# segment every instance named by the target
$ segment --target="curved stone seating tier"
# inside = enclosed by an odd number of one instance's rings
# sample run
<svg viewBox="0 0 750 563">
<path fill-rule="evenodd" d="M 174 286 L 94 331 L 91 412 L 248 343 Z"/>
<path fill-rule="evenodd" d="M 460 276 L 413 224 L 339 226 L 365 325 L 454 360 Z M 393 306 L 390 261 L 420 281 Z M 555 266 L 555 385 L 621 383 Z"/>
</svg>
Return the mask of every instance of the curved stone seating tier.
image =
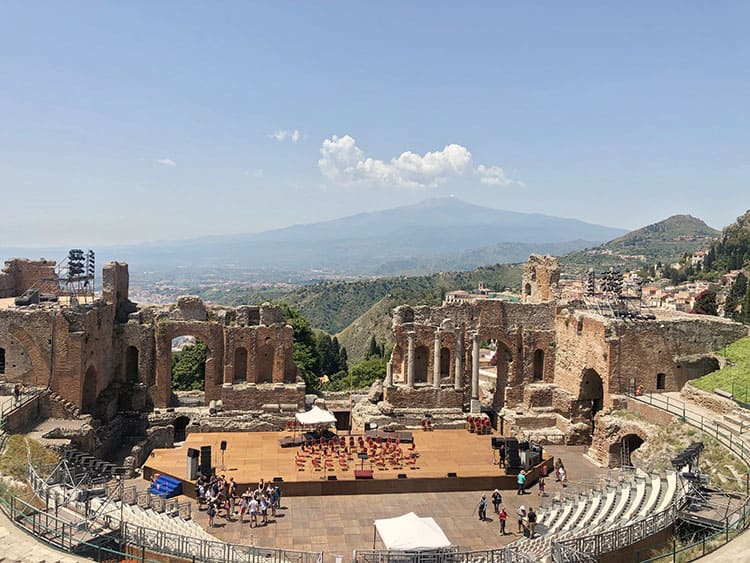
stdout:
<svg viewBox="0 0 750 563">
<path fill-rule="evenodd" d="M 511 544 L 523 552 L 537 556 L 542 561 L 549 559 L 552 542 L 586 536 L 617 528 L 632 522 L 635 515 L 639 520 L 666 509 L 678 494 L 677 473 L 669 472 L 666 477 L 636 475 L 633 479 L 620 480 L 576 497 L 560 501 L 554 500 L 549 507 L 540 509 L 539 523 L 536 538 L 522 538 Z"/>
</svg>

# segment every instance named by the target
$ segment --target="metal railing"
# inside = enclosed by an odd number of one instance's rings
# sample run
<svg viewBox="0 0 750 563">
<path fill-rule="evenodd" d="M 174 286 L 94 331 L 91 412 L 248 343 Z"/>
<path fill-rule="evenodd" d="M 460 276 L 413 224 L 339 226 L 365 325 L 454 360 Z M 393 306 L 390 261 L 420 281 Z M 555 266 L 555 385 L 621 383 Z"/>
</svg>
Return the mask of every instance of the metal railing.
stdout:
<svg viewBox="0 0 750 563">
<path fill-rule="evenodd" d="M 0 488 L 0 510 L 19 528 L 50 547 L 93 559 L 99 563 L 110 561 L 120 561 L 124 559 L 135 562 L 146 563 L 159 563 L 158 560 L 147 558 L 144 551 L 138 556 L 126 551 L 91 541 L 83 541 L 75 538 L 80 533 L 75 523 L 71 523 L 44 511 L 15 496 L 8 491 Z"/>
<path fill-rule="evenodd" d="M 538 563 L 538 557 L 521 552 L 518 548 L 507 546 L 502 548 L 487 550 L 462 551 L 458 548 L 451 548 L 429 552 L 417 552 L 382 550 L 354 550 L 354 563 Z"/>
<path fill-rule="evenodd" d="M 679 561 L 693 561 L 723 546 L 745 530 L 750 523 L 750 497 L 744 500 L 743 504 L 725 518 L 724 525 L 722 529 L 691 544 L 679 546 L 673 540 L 672 549 L 664 553 L 642 561 L 641 563 L 659 562 L 676 561 L 679 554 Z"/>
<path fill-rule="evenodd" d="M 323 553 L 230 544 L 217 540 L 212 540 L 159 530 L 138 525 L 122 520 L 118 509 L 112 504 L 109 510 L 83 515 L 80 522 L 71 523 L 60 520 L 63 530 L 67 525 L 68 546 L 63 543 L 58 547 L 69 550 L 76 542 L 75 537 L 81 535 L 81 527 L 94 520 L 112 531 L 119 529 L 120 538 L 123 544 L 133 546 L 144 554 L 146 550 L 171 555 L 190 560 L 208 563 L 322 563 Z M 34 465 L 30 461 L 28 475 L 29 484 L 37 497 L 46 501 L 53 500 L 53 504 L 60 504 L 63 499 L 59 493 L 50 488 L 54 485 L 39 475 Z M 24 502 L 37 516 L 33 517 L 34 526 L 43 519 L 59 520 L 47 512 Z M 125 498 L 125 488 L 120 495 Z"/>
<path fill-rule="evenodd" d="M 43 392 L 47 390 L 33 387 L 23 391 L 17 401 L 14 396 L 9 396 L 0 398 L 0 428 L 4 428 L 7 423 L 6 418 L 15 411 L 21 408 L 38 397 Z"/>
<path fill-rule="evenodd" d="M 676 519 L 679 509 L 677 503 L 672 503 L 669 507 L 662 511 L 628 525 L 606 530 L 600 533 L 552 542 L 552 560 L 556 563 L 579 561 L 575 558 L 569 559 L 567 554 L 586 554 L 596 558 L 603 554 L 619 550 L 650 537 L 672 525 Z"/>
<path fill-rule="evenodd" d="M 750 465 L 750 444 L 741 436 L 735 433 L 721 421 L 712 420 L 690 410 L 685 402 L 657 394 L 651 393 L 640 395 L 628 393 L 628 397 L 680 417 L 683 421 L 715 439 L 720 443 L 738 456 L 746 465 Z"/>
</svg>

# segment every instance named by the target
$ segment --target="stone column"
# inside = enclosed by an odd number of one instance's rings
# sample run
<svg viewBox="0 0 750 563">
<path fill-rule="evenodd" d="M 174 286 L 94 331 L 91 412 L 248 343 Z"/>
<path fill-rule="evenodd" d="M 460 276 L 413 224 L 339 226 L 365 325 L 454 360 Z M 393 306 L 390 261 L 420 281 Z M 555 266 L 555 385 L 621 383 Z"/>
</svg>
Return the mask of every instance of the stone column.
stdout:
<svg viewBox="0 0 750 563">
<path fill-rule="evenodd" d="M 434 337 L 433 371 L 433 386 L 438 389 L 440 388 L 441 377 L 440 374 L 440 331 L 436 329 Z"/>
<path fill-rule="evenodd" d="M 463 338 L 463 329 L 459 326 L 456 331 L 455 363 L 454 382 L 454 390 L 459 391 L 463 389 L 463 369 L 464 371 L 463 362 L 464 357 Z"/>
<path fill-rule="evenodd" d="M 415 383 L 415 340 L 416 334 L 413 330 L 408 333 L 407 371 L 407 386 L 414 389 Z"/>
<path fill-rule="evenodd" d="M 479 370 L 480 348 L 479 333 L 475 331 L 472 335 L 472 370 L 471 393 L 471 400 L 479 400 Z"/>
<path fill-rule="evenodd" d="M 389 387 L 393 386 L 392 364 L 392 360 L 389 360 L 386 365 L 386 374 L 384 383 L 384 387 Z"/>
</svg>

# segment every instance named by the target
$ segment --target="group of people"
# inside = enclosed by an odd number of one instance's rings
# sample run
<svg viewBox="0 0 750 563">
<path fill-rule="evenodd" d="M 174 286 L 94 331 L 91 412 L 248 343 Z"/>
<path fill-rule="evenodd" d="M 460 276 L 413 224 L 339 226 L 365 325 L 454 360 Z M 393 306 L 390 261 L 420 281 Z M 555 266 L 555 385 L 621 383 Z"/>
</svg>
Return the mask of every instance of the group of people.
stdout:
<svg viewBox="0 0 750 563">
<path fill-rule="evenodd" d="M 265 482 L 262 478 L 255 489 L 249 488 L 240 495 L 233 477 L 226 479 L 224 475 L 218 476 L 214 475 L 207 479 L 201 475 L 196 484 L 198 503 L 199 508 L 205 504 L 209 528 L 214 527 L 214 521 L 216 517 L 223 517 L 228 521 L 232 521 L 237 515 L 240 523 L 244 523 L 246 514 L 252 527 L 269 524 L 269 517 L 275 518 L 277 510 L 281 509 L 281 489 L 278 483 Z"/>
<path fill-rule="evenodd" d="M 518 521 L 518 533 L 530 538 L 534 538 L 537 519 L 537 516 L 532 506 L 527 510 L 522 504 L 517 511 Z M 493 507 L 494 512 L 498 518 L 499 522 L 499 535 L 507 535 L 506 528 L 508 514 L 505 508 L 502 504 L 502 496 L 499 490 L 495 489 L 490 497 Z M 487 495 L 483 494 L 480 499 L 477 507 L 480 521 L 487 521 L 487 510 L 488 502 Z"/>
</svg>

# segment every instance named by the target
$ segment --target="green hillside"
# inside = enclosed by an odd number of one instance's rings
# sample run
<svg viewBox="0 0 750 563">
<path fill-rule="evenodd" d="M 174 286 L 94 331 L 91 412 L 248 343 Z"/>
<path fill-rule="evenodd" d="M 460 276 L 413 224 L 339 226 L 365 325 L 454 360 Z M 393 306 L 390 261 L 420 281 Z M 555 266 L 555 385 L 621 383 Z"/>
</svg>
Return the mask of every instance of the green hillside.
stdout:
<svg viewBox="0 0 750 563">
<path fill-rule="evenodd" d="M 308 320 L 312 327 L 334 334 L 341 331 L 387 296 L 396 304 L 439 304 L 446 292 L 459 289 L 475 289 L 481 281 L 490 289 L 499 290 L 506 288 L 519 289 L 523 265 L 498 264 L 493 266 L 486 266 L 465 272 L 451 272 L 409 277 L 405 276 L 347 281 L 327 281 L 284 289 L 275 288 L 258 290 L 239 287 L 228 290 L 210 287 L 192 288 L 190 292 L 212 302 L 229 305 L 256 304 L 266 301 L 282 301 L 298 309 Z"/>
<path fill-rule="evenodd" d="M 687 215 L 675 215 L 664 220 L 633 231 L 597 247 L 571 253 L 561 258 L 561 266 L 566 274 L 581 274 L 589 268 L 604 269 L 613 266 L 628 269 L 638 269 L 658 263 L 668 264 L 681 260 L 685 254 L 707 249 L 715 239 L 719 237 L 720 232 L 708 226 L 700 219 Z"/>
<path fill-rule="evenodd" d="M 403 303 L 392 297 L 386 297 L 379 301 L 345 328 L 337 335 L 340 344 L 346 348 L 351 361 L 358 362 L 363 360 L 369 348 L 370 339 L 374 334 L 377 344 L 384 344 L 386 349 L 393 345 L 393 334 L 391 328 L 391 313 L 394 308 Z"/>
</svg>

